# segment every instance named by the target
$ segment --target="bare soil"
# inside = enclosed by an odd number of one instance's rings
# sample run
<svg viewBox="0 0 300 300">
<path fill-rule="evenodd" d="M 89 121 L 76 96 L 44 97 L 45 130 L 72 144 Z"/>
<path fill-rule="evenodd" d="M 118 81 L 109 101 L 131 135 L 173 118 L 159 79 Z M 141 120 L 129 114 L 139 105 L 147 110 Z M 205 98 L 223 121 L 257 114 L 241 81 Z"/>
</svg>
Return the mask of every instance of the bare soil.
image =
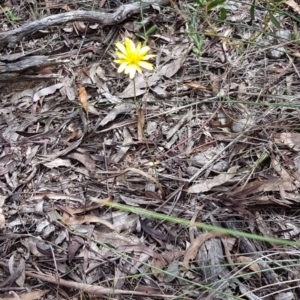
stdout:
<svg viewBox="0 0 300 300">
<path fill-rule="evenodd" d="M 299 210 L 300 206 L 300 119 L 299 58 L 300 6 L 292 0 L 279 2 L 256 1 L 255 8 L 249 0 L 243 2 L 225 1 L 221 7 L 212 7 L 212 2 L 173 1 L 159 0 L 146 3 L 104 0 L 99 2 L 29 1 L 8 0 L 0 3 L 0 299 L 252 299 L 300 299 L 299 244 L 281 245 L 269 240 L 258 240 L 211 231 L 151 217 L 151 212 L 189 222 L 195 222 L 282 240 L 300 242 Z M 153 61 L 156 70 L 135 77 L 135 84 L 123 74 L 117 74 L 114 43 L 128 37 L 136 42 L 145 39 L 156 57 Z M 127 210 L 111 207 L 111 203 L 127 205 Z M 150 211 L 148 217 L 139 213 L 135 208 Z M 156 29 L 148 35 L 144 33 L 155 25 Z"/>
</svg>

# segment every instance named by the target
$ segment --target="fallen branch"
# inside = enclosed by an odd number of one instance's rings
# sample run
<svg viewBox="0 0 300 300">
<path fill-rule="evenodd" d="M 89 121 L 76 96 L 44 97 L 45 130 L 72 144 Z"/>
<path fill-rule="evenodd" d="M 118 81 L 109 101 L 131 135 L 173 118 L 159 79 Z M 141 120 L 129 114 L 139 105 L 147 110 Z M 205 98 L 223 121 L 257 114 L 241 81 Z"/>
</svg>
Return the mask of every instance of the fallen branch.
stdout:
<svg viewBox="0 0 300 300">
<path fill-rule="evenodd" d="M 133 295 L 137 296 L 150 297 L 163 298 L 165 299 L 170 298 L 174 298 L 174 295 L 153 294 L 149 293 L 141 292 L 130 290 L 125 290 L 109 288 L 104 287 L 100 285 L 94 285 L 77 282 L 72 281 L 68 281 L 60 278 L 58 280 L 53 276 L 46 274 L 42 273 L 38 273 L 27 271 L 25 271 L 25 275 L 34 278 L 38 279 L 44 282 L 55 284 L 59 286 L 63 286 L 67 287 L 88 293 L 95 295 Z M 4 262 L 0 261 L 0 265 L 8 268 L 8 264 Z M 11 287 L 11 291 L 15 288 Z"/>
<path fill-rule="evenodd" d="M 92 11 L 76 11 L 63 13 L 46 17 L 36 21 L 31 22 L 13 30 L 5 32 L 0 33 L 0 45 L 5 45 L 9 44 L 12 46 L 23 39 L 24 37 L 29 36 L 35 32 L 49 28 L 48 27 L 76 21 L 83 21 L 92 23 L 96 23 L 104 25 L 115 25 L 120 23 L 126 19 L 134 14 L 139 13 L 141 9 L 145 9 L 149 8 L 152 4 L 159 5 L 167 5 L 169 2 L 169 0 L 150 0 L 147 2 L 137 2 L 124 5 L 120 6 L 115 12 L 111 13 Z"/>
<path fill-rule="evenodd" d="M 67 60 L 63 60 L 54 58 L 50 58 L 47 56 L 31 56 L 31 57 L 23 59 L 23 60 L 12 63 L 6 64 L 4 63 L 0 65 L 0 73 L 13 72 L 20 72 L 33 67 L 49 66 L 50 65 L 66 63 L 69 61 Z"/>
</svg>

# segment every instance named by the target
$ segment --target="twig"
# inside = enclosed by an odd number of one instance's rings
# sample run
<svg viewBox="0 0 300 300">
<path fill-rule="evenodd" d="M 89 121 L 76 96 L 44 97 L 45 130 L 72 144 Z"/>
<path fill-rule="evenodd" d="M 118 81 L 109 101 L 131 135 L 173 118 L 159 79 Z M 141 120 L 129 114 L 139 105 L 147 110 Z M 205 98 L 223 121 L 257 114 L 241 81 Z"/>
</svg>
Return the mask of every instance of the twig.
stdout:
<svg viewBox="0 0 300 300">
<path fill-rule="evenodd" d="M 94 285 L 82 283 L 80 282 L 68 281 L 60 278 L 59 283 L 54 276 L 42 273 L 37 273 L 29 271 L 25 271 L 25 275 L 34 278 L 51 283 L 67 287 L 88 293 L 96 295 L 131 295 L 149 297 L 158 297 L 166 299 L 169 298 L 174 298 L 174 296 L 172 295 L 153 294 L 141 292 L 130 290 L 125 290 L 109 288 L 106 288 L 99 285 Z M 0 261 L 0 266 L 8 267 L 8 265 L 4 262 Z"/>
<path fill-rule="evenodd" d="M 118 24 L 125 20 L 134 14 L 139 13 L 141 9 L 145 9 L 149 7 L 154 4 L 159 5 L 166 5 L 170 2 L 167 0 L 149 0 L 146 2 L 138 2 L 122 5 L 116 9 L 116 11 L 112 13 L 93 11 L 75 11 L 63 13 L 46 17 L 29 23 L 10 31 L 0 33 L 0 45 L 12 44 L 12 45 L 20 41 L 27 36 L 31 36 L 32 33 L 49 28 L 51 26 L 63 24 L 76 21 L 83 21 L 91 23 L 97 23 L 105 25 L 113 25 Z"/>
<path fill-rule="evenodd" d="M 170 149 L 164 153 L 159 156 L 158 159 L 159 160 L 164 156 L 171 151 L 175 149 L 181 145 L 185 143 L 194 136 L 198 134 L 202 131 L 205 126 L 213 119 L 218 112 L 222 106 L 221 102 L 216 110 L 204 124 L 193 134 L 181 142 L 174 146 Z"/>
</svg>

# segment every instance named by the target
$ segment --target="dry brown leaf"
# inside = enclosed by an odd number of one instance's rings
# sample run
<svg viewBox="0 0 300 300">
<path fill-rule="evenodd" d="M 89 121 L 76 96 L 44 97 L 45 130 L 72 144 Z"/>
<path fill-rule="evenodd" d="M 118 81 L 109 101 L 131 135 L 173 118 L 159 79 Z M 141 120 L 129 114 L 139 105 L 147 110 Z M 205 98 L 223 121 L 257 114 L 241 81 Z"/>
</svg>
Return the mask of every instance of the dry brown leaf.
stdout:
<svg viewBox="0 0 300 300">
<path fill-rule="evenodd" d="M 105 204 L 111 200 L 108 196 L 108 198 L 100 199 L 99 199 L 95 197 L 89 197 L 89 201 L 90 199 L 91 201 L 96 203 L 100 205 L 101 206 L 105 205 Z"/>
<path fill-rule="evenodd" d="M 109 222 L 102 219 L 98 217 L 93 215 L 77 216 L 72 217 L 68 217 L 67 214 L 64 214 L 62 220 L 66 225 L 75 225 L 87 223 L 95 223 L 102 224 L 115 231 L 117 231 L 113 225 Z"/>
<path fill-rule="evenodd" d="M 42 254 L 38 251 L 37 246 L 37 244 L 40 240 L 38 238 L 32 237 L 28 237 L 23 239 L 22 238 L 21 244 L 27 248 L 27 251 L 31 254 L 35 256 L 41 256 Z"/>
<path fill-rule="evenodd" d="M 138 254 L 143 253 L 148 255 L 162 262 L 164 262 L 164 261 L 163 257 L 152 249 L 151 248 L 139 243 L 140 244 L 134 245 L 132 243 L 129 245 L 123 245 L 118 247 L 117 250 L 120 252 L 125 253 L 129 253 L 134 252 Z"/>
<path fill-rule="evenodd" d="M 130 133 L 128 129 L 124 126 L 123 131 L 123 141 L 122 145 L 119 150 L 115 155 L 113 158 L 113 161 L 117 163 L 121 161 L 121 160 L 130 148 L 130 146 L 129 146 L 133 141 L 133 140 Z"/>
<path fill-rule="evenodd" d="M 44 199 L 44 197 L 46 197 L 53 200 L 60 200 L 64 199 L 69 201 L 73 201 L 82 203 L 83 201 L 83 199 L 81 198 L 68 195 L 64 194 L 56 193 L 44 192 L 40 192 L 42 193 L 37 193 L 37 194 L 32 196 L 27 199 L 27 201 L 40 200 Z"/>
<path fill-rule="evenodd" d="M 275 180 L 256 181 L 248 183 L 246 186 L 242 186 L 237 188 L 234 192 L 230 193 L 230 195 L 237 197 L 245 197 L 252 194 L 263 192 L 275 191 L 279 191 L 282 189 L 286 191 L 293 191 L 295 188 L 295 186 L 289 182 L 281 180 L 282 179 L 273 179 Z"/>
<path fill-rule="evenodd" d="M 171 263 L 175 262 L 175 267 L 178 259 L 178 258 L 184 255 L 185 251 L 173 250 L 175 251 L 168 251 L 161 255 L 163 259 L 155 259 L 152 265 L 153 265 L 152 271 L 155 276 L 161 281 L 166 282 L 166 274 L 159 272 L 158 268 L 159 269 L 163 269 L 168 265 L 173 264 Z"/>
<path fill-rule="evenodd" d="M 83 73 L 89 77 L 90 77 L 90 71 L 87 67 L 83 67 L 81 70 Z"/>
<path fill-rule="evenodd" d="M 50 291 L 51 290 L 39 290 L 41 291 L 36 291 L 20 294 L 18 295 L 19 299 L 20 300 L 32 300 L 39 299 Z M 15 300 L 18 298 L 14 297 L 4 297 L 6 298 L 1 298 L 1 300 Z"/>
<path fill-rule="evenodd" d="M 167 266 L 167 262 L 163 259 L 154 259 L 154 261 L 152 263 L 153 267 L 151 269 L 154 276 L 159 277 L 159 276 L 161 272 L 159 271 L 163 269 Z"/>
<path fill-rule="evenodd" d="M 72 131 L 69 135 L 65 137 L 62 141 L 67 144 L 68 143 L 71 141 L 73 141 L 77 140 L 81 138 L 83 133 L 82 133 L 81 129 L 76 130 Z"/>
<path fill-rule="evenodd" d="M 273 233 L 270 229 L 270 228 L 265 221 L 261 214 L 257 211 L 255 213 L 255 220 L 258 228 L 260 232 L 263 236 L 272 237 L 273 237 Z M 274 247 L 276 247 L 276 244 L 272 243 L 269 243 Z"/>
<path fill-rule="evenodd" d="M 238 256 L 237 258 L 236 256 L 235 262 L 243 264 L 242 265 L 243 268 L 246 264 L 249 269 L 257 274 L 260 279 L 261 277 L 261 273 L 259 265 L 257 263 L 253 262 L 253 259 L 249 257 L 243 256 Z"/>
<path fill-rule="evenodd" d="M 162 192 L 163 192 L 162 188 L 160 184 L 155 178 L 141 170 L 134 168 L 128 168 L 126 169 L 125 169 L 124 173 L 125 173 L 130 171 L 141 175 L 147 178 L 155 183 Z"/>
<path fill-rule="evenodd" d="M 183 262 L 183 267 L 188 269 L 189 267 L 189 261 L 194 259 L 197 255 L 198 252 L 200 248 L 207 240 L 218 237 L 224 237 L 227 235 L 223 233 L 211 232 L 205 232 L 207 233 L 200 234 L 190 245 L 186 251 Z"/>
<path fill-rule="evenodd" d="M 41 164 L 45 165 L 48 168 L 50 169 L 59 167 L 62 166 L 71 168 L 70 167 L 72 166 L 70 160 L 66 159 L 57 158 L 52 161 L 43 163 Z"/>
<path fill-rule="evenodd" d="M 84 213 L 91 210 L 98 208 L 102 206 L 102 204 L 98 203 L 97 203 L 86 206 L 80 207 L 71 208 L 73 207 L 63 206 L 63 207 L 58 204 L 56 206 L 62 210 L 60 211 L 64 211 L 71 215 Z"/>
<path fill-rule="evenodd" d="M 187 83 L 183 83 L 187 86 L 195 89 L 210 90 L 213 88 L 206 86 L 196 83 L 190 82 L 185 82 Z"/>
<path fill-rule="evenodd" d="M 77 152 L 73 152 L 69 154 L 68 153 L 68 158 L 71 158 L 76 160 L 80 162 L 87 168 L 89 172 L 93 175 L 96 173 L 96 166 L 95 162 L 91 156 L 87 153 L 86 152 L 82 153 Z"/>
<path fill-rule="evenodd" d="M 286 3 L 286 4 L 292 8 L 293 9 L 300 14 L 300 8 L 299 4 L 298 4 L 293 0 L 287 0 Z"/>
<path fill-rule="evenodd" d="M 86 90 L 83 86 L 80 85 L 79 88 L 79 99 L 82 104 L 82 105 L 86 112 L 86 113 L 88 117 L 88 96 Z"/>
<path fill-rule="evenodd" d="M 57 89 L 59 89 L 63 87 L 64 85 L 63 83 L 59 83 L 59 84 L 52 85 L 42 89 L 35 93 L 33 97 L 33 101 L 36 102 L 42 97 L 47 95 L 55 93 Z"/>
<path fill-rule="evenodd" d="M 100 123 L 99 125 L 102 126 L 106 125 L 108 123 L 116 118 L 119 114 L 123 114 L 123 113 L 127 114 L 133 112 L 131 111 L 135 111 L 135 106 L 132 104 L 127 103 L 123 103 L 114 107 L 105 117 Z"/>
<path fill-rule="evenodd" d="M 75 101 L 75 100 L 77 97 L 77 89 L 74 76 L 68 77 L 70 76 L 65 76 L 67 77 L 62 78 L 62 82 L 64 83 L 64 87 L 61 89 L 61 93 L 63 96 L 67 96 L 67 98 L 71 101 Z"/>
<path fill-rule="evenodd" d="M 3 213 L 3 209 L 1 207 L 0 209 L 0 226 L 4 224 L 5 222 L 5 217 Z"/>
<path fill-rule="evenodd" d="M 2 12 L 6 12 L 10 10 L 14 9 L 14 7 L 13 3 L 9 0 L 1 4 L 2 8 Z"/>
<path fill-rule="evenodd" d="M 188 190 L 188 193 L 199 193 L 208 191 L 212 189 L 213 187 L 222 185 L 223 184 L 227 182 L 231 179 L 236 175 L 236 171 L 238 170 L 239 166 L 233 166 L 226 172 L 228 173 L 222 173 L 218 175 L 211 179 L 204 180 L 202 183 L 191 186 Z"/>
<path fill-rule="evenodd" d="M 6 197 L 1 195 L 0 196 L 0 226 L 5 223 L 5 218 L 2 207 L 4 205 Z"/>
<path fill-rule="evenodd" d="M 172 282 L 175 278 L 179 276 L 181 271 L 181 263 L 178 261 L 172 261 L 168 266 L 166 270 L 166 273 L 160 273 L 157 277 L 160 282 L 168 283 Z"/>
<path fill-rule="evenodd" d="M 9 268 L 11 275 L 6 278 L 7 279 L 1 278 L 0 284 L 0 288 L 11 286 L 20 276 L 24 276 L 25 265 L 25 261 L 23 259 L 23 263 L 17 264 L 15 269 L 13 271 L 13 265 L 12 267 L 13 261 L 14 260 L 10 258 L 9 261 Z"/>
<path fill-rule="evenodd" d="M 182 44 L 175 47 L 171 50 L 170 56 L 174 57 L 174 56 L 178 58 L 173 60 L 169 63 L 164 65 L 158 70 L 158 74 L 162 77 L 163 76 L 170 78 L 177 73 L 182 66 L 186 60 L 187 56 L 191 50 L 193 46 L 193 43 L 187 43 L 189 44 L 182 43 Z"/>
<path fill-rule="evenodd" d="M 275 158 L 272 158 L 271 163 L 271 165 L 277 173 L 279 176 L 280 174 L 281 179 L 285 181 L 288 181 L 292 183 L 292 180 L 290 175 L 289 174 L 281 165 Z"/>
<path fill-rule="evenodd" d="M 88 29 L 84 23 L 85 22 L 77 21 L 75 22 L 74 23 L 76 28 L 78 32 L 82 34 L 86 34 L 86 32 Z"/>
<path fill-rule="evenodd" d="M 68 260 L 69 264 L 74 258 L 76 253 L 81 246 L 85 243 L 83 238 L 75 235 L 69 242 L 67 253 Z"/>
<path fill-rule="evenodd" d="M 279 144 L 283 144 L 295 151 L 299 151 L 300 149 L 300 134 L 298 133 L 289 133 L 285 132 L 287 133 L 278 133 L 274 134 L 274 142 Z"/>
<path fill-rule="evenodd" d="M 135 246 L 140 244 L 140 241 L 138 237 L 134 235 L 128 235 L 124 236 L 124 234 L 122 235 L 114 231 L 112 233 L 111 231 L 107 232 L 104 230 L 99 230 L 95 229 L 93 233 L 94 238 L 100 243 L 107 244 L 114 248 L 117 248 L 119 251 L 124 252 L 129 248 L 132 251 L 137 251 L 136 248 L 130 248 L 130 244 Z M 101 251 L 101 256 L 106 254 L 109 255 L 111 254 L 111 250 L 108 248 L 102 248 Z M 124 248 L 118 248 L 121 247 L 124 246 Z"/>
<path fill-rule="evenodd" d="M 143 134 L 144 130 L 143 130 L 145 122 L 145 118 L 142 108 L 139 112 L 138 119 L 138 140 L 139 142 L 143 142 L 144 138 L 143 139 Z"/>
<path fill-rule="evenodd" d="M 23 287 L 25 282 L 25 260 L 22 258 L 17 260 L 15 257 L 15 254 L 13 254 L 10 258 L 8 263 L 10 274 L 13 275 L 15 271 L 16 267 L 14 266 L 18 266 L 19 269 L 20 265 L 22 267 L 22 271 L 18 278 L 15 279 L 15 282 L 18 286 Z"/>
<path fill-rule="evenodd" d="M 179 129 L 187 122 L 188 122 L 192 119 L 193 115 L 193 111 L 191 110 L 189 110 L 184 116 L 180 118 L 180 119 L 173 127 L 169 129 L 167 134 L 166 136 L 167 140 L 171 139 L 171 138 L 174 134 L 178 133 Z"/>
</svg>

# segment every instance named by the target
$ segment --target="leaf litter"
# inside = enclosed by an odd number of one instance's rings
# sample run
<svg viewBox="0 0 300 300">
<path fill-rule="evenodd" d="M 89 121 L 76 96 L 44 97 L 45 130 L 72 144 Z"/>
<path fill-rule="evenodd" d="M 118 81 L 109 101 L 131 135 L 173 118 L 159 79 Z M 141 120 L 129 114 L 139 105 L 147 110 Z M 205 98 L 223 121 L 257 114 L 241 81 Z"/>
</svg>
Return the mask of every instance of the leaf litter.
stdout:
<svg viewBox="0 0 300 300">
<path fill-rule="evenodd" d="M 219 8 L 214 0 L 203 10 L 193 2 L 158 2 L 149 9 L 130 12 L 122 24 L 103 26 L 82 21 L 64 24 L 60 33 L 56 29 L 40 30 L 13 47 L 3 44 L 2 37 L 15 27 L 5 13 L 0 18 L 3 31 L 0 35 L 1 94 L 0 109 L 0 299 L 161 299 L 178 297 L 184 299 L 270 299 L 299 299 L 299 249 L 292 247 L 242 238 L 159 220 L 105 207 L 109 200 L 183 219 L 256 234 L 299 242 L 299 118 L 299 54 L 296 35 L 300 24 L 287 14 L 283 20 L 275 6 L 257 9 L 252 2 L 219 1 Z M 136 76 L 134 93 L 133 82 L 118 74 L 113 62 L 113 43 L 145 33 L 144 27 L 157 24 L 156 34 L 144 36 L 155 55 L 155 71 Z M 36 5 L 48 15 L 59 13 L 58 8 L 72 13 L 73 7 L 58 2 L 45 8 L 43 2 Z M 34 20 L 23 5 L 15 11 L 23 19 L 16 21 L 19 26 Z M 297 14 L 300 6 L 294 1 L 286 1 L 281 8 Z M 103 0 L 96 9 L 113 10 L 116 5 Z M 226 10 L 228 22 L 219 22 L 220 7 Z M 132 99 L 137 95 L 137 105 Z"/>
</svg>

